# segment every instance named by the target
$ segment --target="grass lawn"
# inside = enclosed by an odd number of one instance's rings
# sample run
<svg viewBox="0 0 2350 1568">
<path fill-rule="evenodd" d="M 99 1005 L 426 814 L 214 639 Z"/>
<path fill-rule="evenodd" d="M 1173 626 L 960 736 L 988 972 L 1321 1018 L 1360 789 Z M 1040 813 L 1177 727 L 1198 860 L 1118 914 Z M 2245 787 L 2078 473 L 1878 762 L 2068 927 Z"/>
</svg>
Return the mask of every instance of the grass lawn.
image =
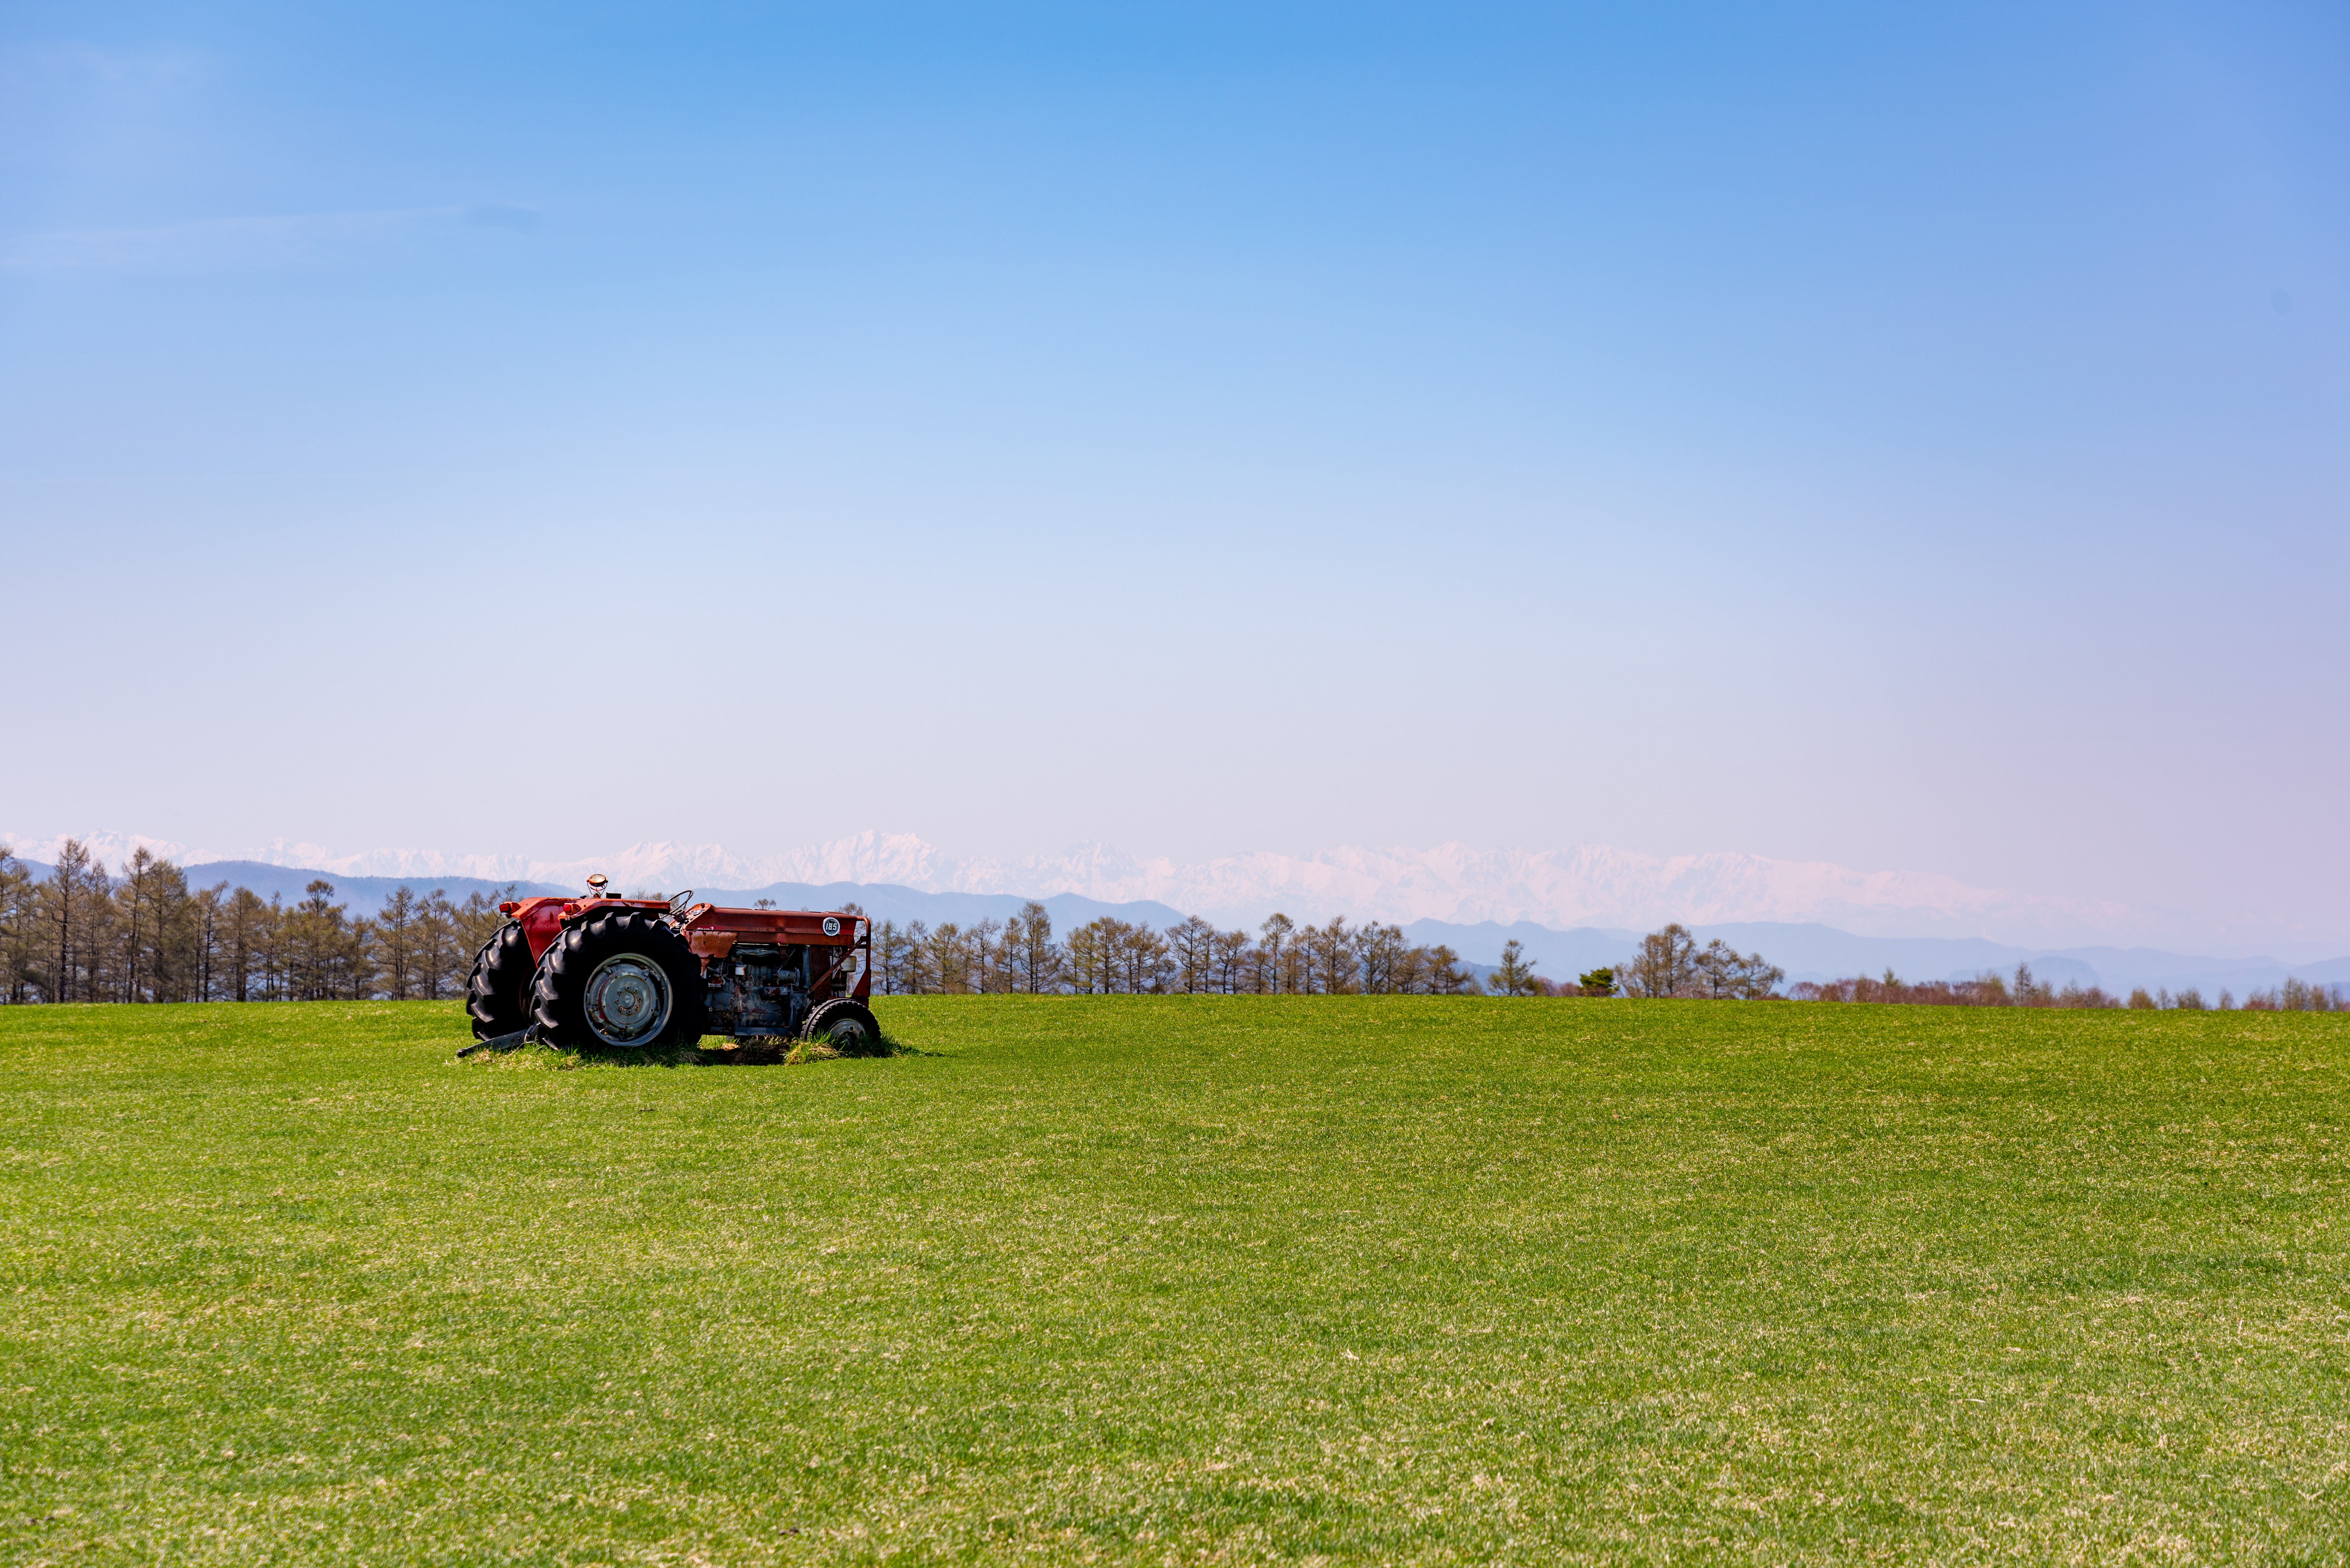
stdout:
<svg viewBox="0 0 2350 1568">
<path fill-rule="evenodd" d="M 883 1024 L 922 1054 L 788 1067 L 581 1067 L 546 1053 L 456 1063 L 463 1021 L 450 1005 L 358 1004 L 0 1009 L 0 1562 L 88 1563 L 1625 1562 L 1721 1561 L 2344 1563 L 2350 1532 L 2350 1017 L 1489 1000 L 941 998 L 881 1002 Z"/>
</svg>

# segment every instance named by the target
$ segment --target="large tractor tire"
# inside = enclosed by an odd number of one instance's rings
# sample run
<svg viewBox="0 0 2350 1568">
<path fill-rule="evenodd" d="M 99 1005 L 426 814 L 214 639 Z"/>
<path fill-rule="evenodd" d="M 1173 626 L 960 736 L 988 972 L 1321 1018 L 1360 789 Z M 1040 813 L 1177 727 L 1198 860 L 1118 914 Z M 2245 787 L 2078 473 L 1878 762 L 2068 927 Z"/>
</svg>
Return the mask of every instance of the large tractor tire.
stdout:
<svg viewBox="0 0 2350 1568">
<path fill-rule="evenodd" d="M 867 1006 L 852 999 L 837 998 L 819 1002 L 809 1013 L 800 1032 L 803 1040 L 825 1043 L 844 1056 L 879 1055 L 885 1048 L 877 1020 Z"/>
<path fill-rule="evenodd" d="M 706 995 L 701 963 L 681 934 L 650 916 L 638 911 L 617 911 L 572 925 L 546 950 L 537 968 L 533 992 L 533 1017 L 542 1039 L 565 1049 L 634 1051 L 693 1044 L 707 1024 Z"/>
<path fill-rule="evenodd" d="M 528 1027 L 535 962 L 521 925 L 509 921 L 490 937 L 477 952 L 465 991 L 465 1005 L 476 1040 L 487 1040 L 517 1033 Z"/>
</svg>

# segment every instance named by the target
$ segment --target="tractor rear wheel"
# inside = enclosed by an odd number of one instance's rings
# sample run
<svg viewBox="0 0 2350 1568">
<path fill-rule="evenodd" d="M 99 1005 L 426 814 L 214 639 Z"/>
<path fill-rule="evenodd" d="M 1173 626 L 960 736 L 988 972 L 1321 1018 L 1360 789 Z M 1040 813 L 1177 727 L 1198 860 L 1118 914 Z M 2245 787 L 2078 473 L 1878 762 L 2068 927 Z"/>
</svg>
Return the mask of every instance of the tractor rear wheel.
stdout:
<svg viewBox="0 0 2350 1568">
<path fill-rule="evenodd" d="M 521 924 L 509 921 L 494 933 L 477 952 L 466 987 L 465 1006 L 475 1039 L 486 1040 L 520 1032 L 530 1024 L 531 992 L 536 963 Z"/>
<path fill-rule="evenodd" d="M 543 1039 L 566 1049 L 637 1050 L 692 1044 L 705 1030 L 707 1015 L 701 962 L 680 933 L 647 914 L 622 910 L 573 924 L 548 948 L 538 964 L 533 992 L 533 1016 Z"/>
<path fill-rule="evenodd" d="M 867 1006 L 852 999 L 837 998 L 823 1002 L 811 1011 L 801 1030 L 801 1037 L 806 1041 L 826 1043 L 844 1056 L 879 1055 L 884 1047 L 877 1020 Z"/>
</svg>

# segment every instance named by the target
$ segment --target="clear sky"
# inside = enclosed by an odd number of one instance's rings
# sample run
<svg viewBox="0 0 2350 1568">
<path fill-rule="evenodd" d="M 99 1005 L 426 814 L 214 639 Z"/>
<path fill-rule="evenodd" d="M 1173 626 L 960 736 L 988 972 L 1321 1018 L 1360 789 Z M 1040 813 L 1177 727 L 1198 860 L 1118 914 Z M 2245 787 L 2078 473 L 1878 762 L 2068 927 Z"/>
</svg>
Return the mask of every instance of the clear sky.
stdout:
<svg viewBox="0 0 2350 1568">
<path fill-rule="evenodd" d="M 0 10 L 0 505 L 12 713 L 0 820 L 26 832 L 105 826 L 214 845 L 290 839 L 565 857 L 661 837 L 768 852 L 870 826 L 1005 857 L 1093 839 L 1177 857 L 1357 843 L 1717 849 L 1935 871 L 2021 891 L 2274 912 L 2350 932 L 2350 9 L 2325 4 L 1889 6 L 362 5 L 15 3 Z"/>
</svg>

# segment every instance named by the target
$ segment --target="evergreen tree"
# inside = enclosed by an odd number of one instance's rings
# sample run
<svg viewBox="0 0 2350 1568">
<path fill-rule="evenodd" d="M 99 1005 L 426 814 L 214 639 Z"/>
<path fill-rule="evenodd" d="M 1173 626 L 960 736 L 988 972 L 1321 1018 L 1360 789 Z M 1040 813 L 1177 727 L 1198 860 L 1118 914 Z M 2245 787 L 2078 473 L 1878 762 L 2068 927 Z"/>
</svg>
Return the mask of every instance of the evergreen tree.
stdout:
<svg viewBox="0 0 2350 1568">
<path fill-rule="evenodd" d="M 1490 978 L 1490 989 L 1496 994 L 1513 997 L 1541 995 L 1542 986 L 1534 972 L 1534 963 L 1524 959 L 1523 941 L 1513 938 L 1506 942 L 1498 965 Z"/>
</svg>

